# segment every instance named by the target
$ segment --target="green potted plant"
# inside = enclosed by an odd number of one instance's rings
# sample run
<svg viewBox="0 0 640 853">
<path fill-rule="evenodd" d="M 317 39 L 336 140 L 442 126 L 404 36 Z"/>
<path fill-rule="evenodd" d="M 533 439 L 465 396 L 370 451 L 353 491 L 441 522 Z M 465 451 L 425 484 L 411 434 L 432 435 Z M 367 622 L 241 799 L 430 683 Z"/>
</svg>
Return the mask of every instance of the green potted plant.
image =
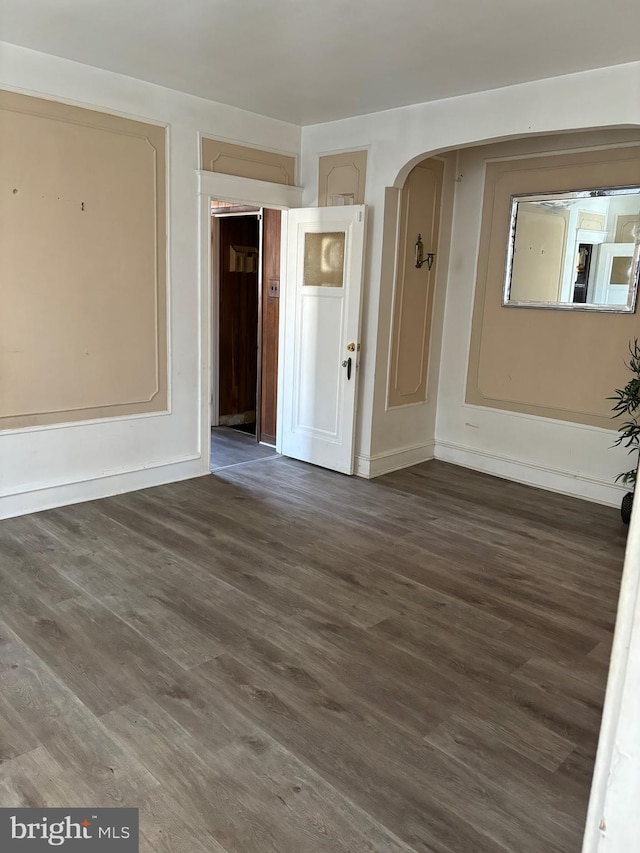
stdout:
<svg viewBox="0 0 640 853">
<path fill-rule="evenodd" d="M 630 359 L 624 364 L 633 375 L 622 389 L 615 389 L 614 396 L 608 399 L 615 401 L 612 418 L 627 417 L 618 428 L 619 435 L 613 446 L 625 445 L 629 454 L 635 454 L 635 465 L 629 470 L 619 474 L 615 480 L 631 487 L 622 499 L 621 512 L 623 523 L 628 524 L 630 519 L 638 468 L 638 452 L 640 448 L 640 345 L 636 337 L 629 345 Z"/>
</svg>

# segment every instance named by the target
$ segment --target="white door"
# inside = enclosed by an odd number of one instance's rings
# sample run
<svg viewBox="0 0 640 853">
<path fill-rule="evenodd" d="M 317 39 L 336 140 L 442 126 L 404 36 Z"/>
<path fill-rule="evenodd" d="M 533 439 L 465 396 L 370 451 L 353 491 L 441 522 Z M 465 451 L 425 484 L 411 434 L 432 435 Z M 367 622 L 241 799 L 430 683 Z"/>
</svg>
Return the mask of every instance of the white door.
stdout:
<svg viewBox="0 0 640 853">
<path fill-rule="evenodd" d="M 360 351 L 359 343 L 365 219 L 365 205 L 298 209 L 288 211 L 284 309 L 282 416 L 282 454 L 351 475 L 354 468 L 354 440 L 358 366 Z"/>
</svg>

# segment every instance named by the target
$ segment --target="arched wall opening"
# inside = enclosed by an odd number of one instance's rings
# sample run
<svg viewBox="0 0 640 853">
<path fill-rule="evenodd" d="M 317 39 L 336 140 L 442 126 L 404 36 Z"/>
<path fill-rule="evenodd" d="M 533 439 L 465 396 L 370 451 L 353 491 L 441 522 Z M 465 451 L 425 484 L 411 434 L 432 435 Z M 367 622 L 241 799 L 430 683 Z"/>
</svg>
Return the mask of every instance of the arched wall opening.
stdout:
<svg viewBox="0 0 640 853">
<path fill-rule="evenodd" d="M 625 159 L 624 182 L 640 184 L 640 165 L 637 129 L 617 128 L 519 136 L 415 156 L 395 172 L 395 185 L 385 189 L 371 457 L 385 459 L 392 454 L 385 470 L 434 457 L 546 488 L 613 505 L 619 503 L 620 491 L 614 482 L 624 456 L 610 449 L 613 434 L 605 400 L 623 377 L 626 341 L 640 333 L 636 314 L 573 316 L 568 312 L 501 308 L 502 279 L 496 280 L 495 256 L 491 281 L 486 280 L 487 240 L 496 254 L 508 234 L 492 235 L 503 223 L 493 223 L 489 196 L 516 172 L 537 186 L 585 180 L 590 187 L 621 183 L 610 163 Z M 411 260 L 431 200 L 424 202 L 425 165 L 442 163 L 439 233 L 427 252 L 438 246 L 432 273 L 414 269 Z M 405 386 L 413 388 L 417 377 L 426 377 L 421 399 L 397 400 L 399 354 L 404 354 Z M 430 302 L 431 309 L 418 311 L 410 306 Z M 581 172 L 574 165 L 588 160 Z M 587 364 L 578 372 L 574 364 Z"/>
<path fill-rule="evenodd" d="M 410 156 L 404 163 L 396 165 L 393 179 L 391 185 L 399 189 L 403 187 L 407 177 L 414 167 L 430 158 L 468 150 L 521 142 L 535 147 L 538 140 L 546 148 L 545 141 L 552 140 L 558 145 L 558 150 L 571 150 L 597 144 L 588 140 L 595 140 L 598 136 L 609 139 L 611 144 L 615 144 L 616 140 L 637 139 L 640 131 L 640 124 L 625 123 L 602 126 L 564 128 L 559 130 L 541 130 L 537 132 L 523 132 L 506 134 L 498 136 L 489 136 L 451 142 L 445 146 L 426 148 Z M 604 141 L 599 144 L 610 144 Z"/>
<path fill-rule="evenodd" d="M 365 202 L 369 207 L 362 333 L 362 353 L 359 389 L 359 419 L 356 442 L 358 472 L 368 477 L 432 457 L 435 450 L 420 406 L 402 412 L 386 407 L 395 267 L 394 243 L 399 189 L 414 165 L 425 157 L 474 150 L 487 146 L 555 138 L 558 151 L 572 148 L 571 137 L 584 133 L 639 132 L 640 110 L 637 97 L 640 63 L 627 64 L 522 84 L 303 128 L 301 182 L 305 189 L 302 203 L 312 205 L 318 202 L 318 157 L 334 152 L 368 150 Z M 581 490 L 595 499 L 602 499 L 601 485 L 605 480 L 609 489 L 611 469 L 603 469 L 594 476 L 575 480 Z M 571 490 L 572 480 L 553 471 L 549 487 Z M 462 440 L 442 435 L 441 419 L 430 435 L 464 445 Z M 504 476 L 517 476 L 528 481 L 530 469 L 526 464 Z M 558 470 L 570 454 L 562 453 L 549 467 Z M 440 285 L 438 280 L 434 303 L 433 324 L 436 320 Z M 527 428 L 516 451 L 527 450 Z M 466 309 L 466 294 L 462 293 L 458 313 Z M 535 458 L 532 471 L 539 475 Z M 453 291 L 444 284 L 445 296 Z M 601 458 L 601 447 L 593 450 Z M 487 432 L 486 423 L 477 427 Z"/>
</svg>

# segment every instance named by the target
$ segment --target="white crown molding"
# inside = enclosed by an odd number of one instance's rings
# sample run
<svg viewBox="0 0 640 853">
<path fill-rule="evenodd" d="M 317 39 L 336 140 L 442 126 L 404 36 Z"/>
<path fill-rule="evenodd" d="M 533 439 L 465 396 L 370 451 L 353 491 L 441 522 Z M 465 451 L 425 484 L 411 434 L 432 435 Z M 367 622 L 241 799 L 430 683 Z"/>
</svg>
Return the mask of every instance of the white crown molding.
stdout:
<svg viewBox="0 0 640 853">
<path fill-rule="evenodd" d="M 197 170 L 198 194 L 208 196 L 217 200 L 254 205 L 279 209 L 284 209 L 302 207 L 302 200 L 303 188 L 202 170 Z"/>
</svg>

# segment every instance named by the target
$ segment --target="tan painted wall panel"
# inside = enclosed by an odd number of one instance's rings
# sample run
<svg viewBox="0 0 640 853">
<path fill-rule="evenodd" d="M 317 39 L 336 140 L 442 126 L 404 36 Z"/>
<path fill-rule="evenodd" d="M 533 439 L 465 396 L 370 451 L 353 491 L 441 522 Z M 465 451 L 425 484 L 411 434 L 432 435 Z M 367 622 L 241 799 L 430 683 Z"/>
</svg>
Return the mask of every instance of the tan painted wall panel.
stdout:
<svg viewBox="0 0 640 853">
<path fill-rule="evenodd" d="M 640 235 L 640 217 L 632 215 L 619 215 L 616 222 L 615 239 L 616 242 L 635 242 L 637 235 Z"/>
<path fill-rule="evenodd" d="M 547 211 L 542 212 L 534 206 L 520 203 L 518 213 L 518 225 L 514 249 L 513 266 L 510 291 L 510 300 L 515 301 L 530 301 L 533 293 L 537 301 L 555 301 L 559 299 L 567 234 L 568 216 Z"/>
<path fill-rule="evenodd" d="M 399 249 L 394 301 L 389 373 L 388 406 L 392 407 L 421 402 L 426 399 L 429 350 L 434 292 L 437 267 L 441 201 L 444 164 L 441 159 L 432 158 L 422 162 L 411 171 L 403 187 L 398 241 Z M 425 263 L 419 270 L 415 265 L 415 245 L 418 233 L 421 233 L 425 252 L 434 252 L 435 260 L 431 271 Z"/>
<path fill-rule="evenodd" d="M 640 335 L 640 315 L 502 307 L 501 302 L 509 226 L 510 196 L 514 194 L 640 184 L 640 145 L 548 156 L 491 162 L 487 163 L 466 398 L 468 403 L 615 429 L 618 424 L 610 420 L 610 402 L 606 399 L 620 383 L 622 361 L 629 340 Z"/>
<path fill-rule="evenodd" d="M 0 249 L 2 284 L 0 291 L 0 428 L 12 428 L 162 410 L 167 408 L 165 289 L 165 128 L 6 92 L 0 95 L 0 134 L 2 138 L 0 213 Z"/>
<path fill-rule="evenodd" d="M 579 215 L 578 228 L 597 231 L 599 230 L 603 230 L 605 225 L 605 216 L 602 214 L 598 214 L 591 212 L 581 211 Z"/>
<path fill-rule="evenodd" d="M 344 202 L 344 196 L 349 204 L 365 204 L 365 198 L 367 154 L 365 150 L 321 156 L 319 161 L 318 206 L 330 206 Z"/>
<path fill-rule="evenodd" d="M 295 170 L 296 162 L 294 156 L 287 155 L 208 138 L 202 138 L 202 169 L 236 176 L 293 186 L 295 185 Z"/>
</svg>

